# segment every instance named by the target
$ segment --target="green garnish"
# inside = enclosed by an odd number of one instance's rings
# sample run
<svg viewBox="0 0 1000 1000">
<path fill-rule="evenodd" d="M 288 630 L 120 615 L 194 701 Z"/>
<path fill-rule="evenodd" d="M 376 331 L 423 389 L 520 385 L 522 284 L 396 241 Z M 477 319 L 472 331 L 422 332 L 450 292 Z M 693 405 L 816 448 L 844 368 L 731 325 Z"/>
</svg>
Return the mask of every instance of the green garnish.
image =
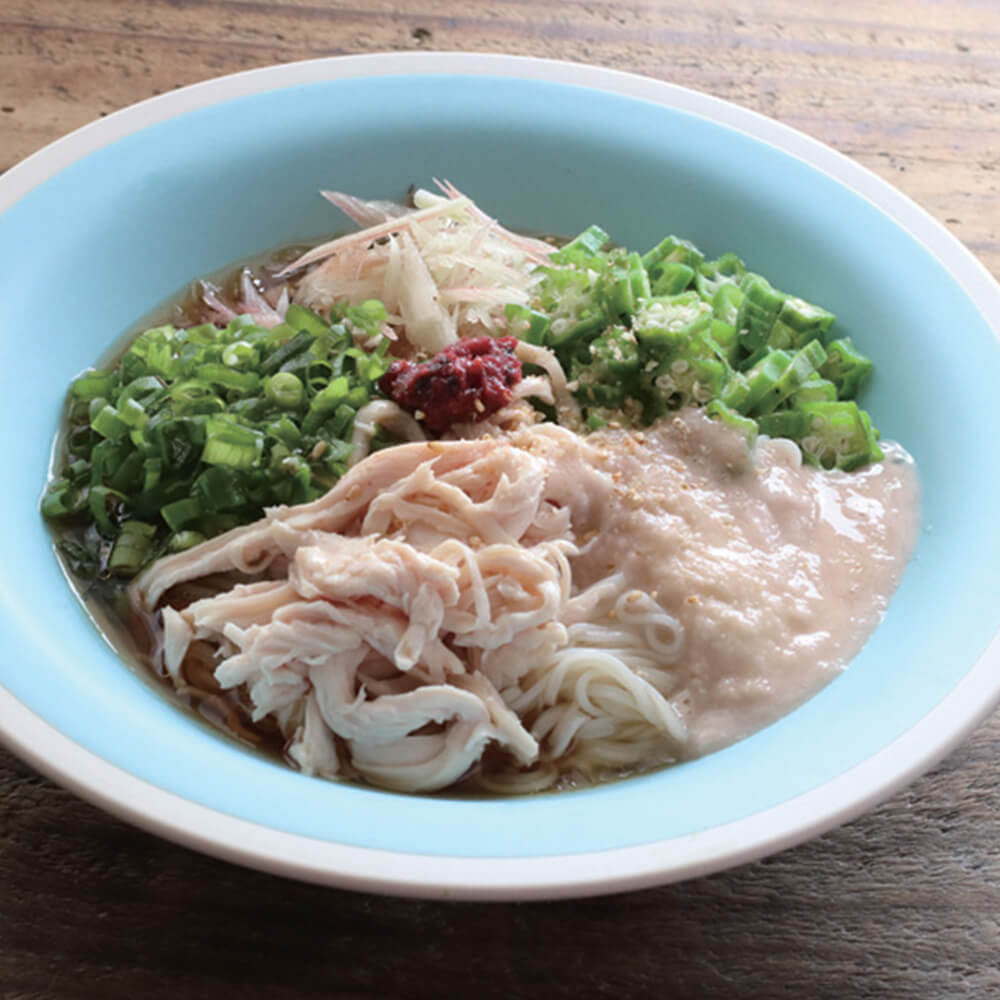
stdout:
<svg viewBox="0 0 1000 1000">
<path fill-rule="evenodd" d="M 609 235 L 594 225 L 552 255 L 552 265 L 540 267 L 541 282 L 535 299 L 526 306 L 507 306 L 510 333 L 553 350 L 564 368 L 588 429 L 597 429 L 611 420 L 646 424 L 681 406 L 702 405 L 711 417 L 741 430 L 751 441 L 760 433 L 796 440 L 806 462 L 829 468 L 852 469 L 883 457 L 869 416 L 852 402 L 872 373 L 872 361 L 860 354 L 848 338 L 826 340 L 836 317 L 825 309 L 773 287 L 765 277 L 752 272 L 732 252 L 710 261 L 690 242 L 670 235 L 642 256 L 622 249 L 605 249 Z"/>
<path fill-rule="evenodd" d="M 388 368 L 386 339 L 371 353 L 355 347 L 354 332 L 376 337 L 387 315 L 381 301 L 337 308 L 328 320 L 298 305 L 290 306 L 284 323 L 269 331 L 244 315 L 223 326 L 203 324 L 185 329 L 166 324 L 146 330 L 134 340 L 114 370 L 89 369 L 72 382 L 69 394 L 69 428 L 58 475 L 49 482 L 40 504 L 44 517 L 89 528 L 87 547 L 74 542 L 66 552 L 75 572 L 92 576 L 102 572 L 129 577 L 164 551 L 181 551 L 221 531 L 259 518 L 267 506 L 307 502 L 326 492 L 347 469 L 355 413 L 371 399 L 374 384 Z"/>
<path fill-rule="evenodd" d="M 352 307 L 338 306 L 328 318 L 292 303 L 282 324 L 269 331 L 243 315 L 224 326 L 206 323 L 184 329 L 166 324 L 143 331 L 113 369 L 89 369 L 72 382 L 68 401 L 68 429 L 58 475 L 50 481 L 39 505 L 45 518 L 84 527 L 85 544 L 66 541 L 62 548 L 76 573 L 132 575 L 165 551 L 181 551 L 221 532 L 259 518 L 266 507 L 307 502 L 327 491 L 347 469 L 355 414 L 370 400 L 374 386 L 389 367 L 387 338 L 378 339 L 387 315 L 383 303 L 373 300 Z M 872 374 L 872 363 L 845 337 L 829 339 L 835 316 L 823 308 L 779 290 L 730 252 L 710 261 L 691 242 L 669 235 L 643 255 L 611 246 L 605 230 L 593 225 L 554 253 L 540 269 L 537 292 L 529 303 L 506 306 L 509 332 L 527 342 L 552 348 L 563 367 L 589 430 L 611 423 L 647 424 L 682 406 L 696 405 L 753 441 L 759 433 L 796 440 L 806 462 L 827 468 L 852 469 L 883 458 L 870 417 L 854 400 Z M 354 335 L 380 344 L 373 352 L 357 348 Z M 392 443 L 381 430 L 372 443 L 373 451 Z"/>
</svg>

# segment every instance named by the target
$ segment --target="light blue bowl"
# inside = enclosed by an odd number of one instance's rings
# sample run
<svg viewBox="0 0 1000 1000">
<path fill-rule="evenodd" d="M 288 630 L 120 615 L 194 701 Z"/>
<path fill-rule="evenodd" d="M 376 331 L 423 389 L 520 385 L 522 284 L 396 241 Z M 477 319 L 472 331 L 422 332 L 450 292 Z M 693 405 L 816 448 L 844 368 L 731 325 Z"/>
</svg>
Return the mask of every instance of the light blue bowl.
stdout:
<svg viewBox="0 0 1000 1000">
<path fill-rule="evenodd" d="M 443 896 L 528 898 L 613 891 L 707 872 L 783 847 L 856 814 L 926 768 L 960 740 L 1000 697 L 997 497 L 1000 474 L 994 422 L 1000 373 L 1000 289 L 949 234 L 898 193 L 837 154 L 780 125 L 701 95 L 621 74 L 532 60 L 428 54 L 327 60 L 252 73 L 187 89 L 122 112 L 46 149 L 0 179 L 0 327 L 3 331 L 5 390 L 0 399 L 6 446 L 2 516 L 0 730 L 19 754 L 94 801 L 162 834 L 230 859 L 299 877 L 370 890 Z M 373 197 L 393 197 L 434 177 L 447 177 L 510 228 L 569 234 L 597 221 L 623 244 L 643 248 L 669 232 L 687 235 L 710 255 L 733 249 L 754 269 L 837 312 L 839 328 L 875 359 L 877 375 L 864 401 L 885 436 L 901 440 L 917 459 L 923 490 L 923 530 L 917 551 L 884 622 L 849 670 L 803 707 L 746 741 L 696 762 L 589 790 L 510 800 L 461 800 L 405 796 L 306 778 L 219 737 L 172 706 L 157 689 L 123 665 L 95 630 L 59 572 L 37 505 L 66 384 L 148 311 L 198 276 L 277 245 L 322 236 L 342 224 L 316 193 L 325 186 Z"/>
</svg>

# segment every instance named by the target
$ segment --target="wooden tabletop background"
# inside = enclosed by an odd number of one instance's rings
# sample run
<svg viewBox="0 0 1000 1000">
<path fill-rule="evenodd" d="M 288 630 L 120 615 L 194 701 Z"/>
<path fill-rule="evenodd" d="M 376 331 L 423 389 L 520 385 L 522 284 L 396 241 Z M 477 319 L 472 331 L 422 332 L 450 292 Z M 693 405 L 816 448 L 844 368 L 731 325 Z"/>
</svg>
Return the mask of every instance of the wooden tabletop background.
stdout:
<svg viewBox="0 0 1000 1000">
<path fill-rule="evenodd" d="M 445 904 L 379 898 L 293 883 L 209 859 L 131 828 L 78 800 L 0 750 L 0 998 L 443 997 L 511 998 L 530 997 L 784 998 L 793 999 L 1000 997 L 1000 720 L 995 716 L 934 771 L 863 819 L 765 861 L 681 885 L 596 900 L 523 905 Z M 1000 4 L 995 0 L 849 0 L 819 5 L 785 0 L 666 2 L 659 0 L 417 0 L 330 2 L 320 0 L 1 0 L 0 5 L 0 171 L 72 129 L 138 100 L 220 74 L 311 57 L 392 50 L 477 50 L 562 58 L 633 71 L 717 95 L 779 119 L 844 152 L 906 192 L 953 231 L 996 277 L 1000 274 Z"/>
</svg>

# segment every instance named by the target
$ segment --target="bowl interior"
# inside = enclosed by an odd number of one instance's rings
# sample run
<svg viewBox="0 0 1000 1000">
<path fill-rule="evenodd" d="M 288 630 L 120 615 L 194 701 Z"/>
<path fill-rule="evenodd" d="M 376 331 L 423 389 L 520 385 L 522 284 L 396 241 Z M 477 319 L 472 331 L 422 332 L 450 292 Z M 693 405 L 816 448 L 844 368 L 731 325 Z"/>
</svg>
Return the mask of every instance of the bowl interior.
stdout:
<svg viewBox="0 0 1000 1000">
<path fill-rule="evenodd" d="M 272 828 L 351 845 L 464 857 L 536 857 L 637 845 L 689 834 L 752 815 L 826 783 L 893 741 L 927 714 L 966 673 L 1000 626 L 1000 606 L 994 596 L 1000 541 L 992 513 L 1000 488 L 1000 463 L 986 460 L 987 412 L 1000 379 L 1000 348 L 990 326 L 935 257 L 867 201 L 808 164 L 744 134 L 681 111 L 579 87 L 487 77 L 397 77 L 329 81 L 266 92 L 197 110 L 136 132 L 78 161 L 29 193 L 0 218 L 0 327 L 5 343 L 6 390 L 0 397 L 0 425 L 7 427 L 6 487 L 2 495 L 1 618 L 8 640 L 0 684 L 76 742 L 140 778 L 198 803 Z M 876 360 L 876 376 L 864 400 L 884 436 L 901 440 L 917 459 L 923 490 L 923 529 L 917 552 L 884 622 L 848 671 L 795 713 L 732 748 L 696 762 L 589 790 L 512 800 L 411 797 L 308 779 L 219 737 L 177 709 L 106 647 L 62 577 L 36 508 L 65 386 L 139 319 L 193 279 L 254 253 L 342 229 L 345 222 L 317 193 L 324 186 L 372 197 L 401 197 L 412 182 L 427 187 L 433 177 L 448 178 L 511 229 L 571 234 L 597 221 L 620 243 L 643 250 L 669 232 L 687 236 L 711 256 L 731 249 L 778 284 L 835 310 L 839 329 Z"/>
</svg>

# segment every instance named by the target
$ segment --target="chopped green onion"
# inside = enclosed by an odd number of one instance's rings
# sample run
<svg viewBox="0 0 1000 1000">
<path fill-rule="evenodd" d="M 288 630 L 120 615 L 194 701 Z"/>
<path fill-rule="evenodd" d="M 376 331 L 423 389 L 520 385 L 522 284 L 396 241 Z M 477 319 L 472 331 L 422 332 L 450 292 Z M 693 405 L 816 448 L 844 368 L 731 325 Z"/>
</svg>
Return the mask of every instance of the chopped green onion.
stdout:
<svg viewBox="0 0 1000 1000">
<path fill-rule="evenodd" d="M 153 524 L 136 520 L 131 520 L 124 523 L 119 534 L 112 547 L 108 562 L 108 570 L 116 575 L 127 576 L 135 575 L 145 562 L 154 543 L 157 527 Z"/>
<path fill-rule="evenodd" d="M 102 485 L 95 485 L 90 487 L 87 498 L 89 510 L 98 529 L 104 537 L 113 537 L 115 533 L 115 527 L 111 520 L 109 509 L 109 505 L 116 498 L 116 494 L 109 488 Z"/>
<path fill-rule="evenodd" d="M 195 480 L 194 489 L 202 504 L 204 510 L 215 512 L 239 509 L 247 504 L 248 500 L 246 492 L 240 485 L 237 472 L 230 466 L 215 465 L 205 469 Z"/>
<path fill-rule="evenodd" d="M 206 413 L 222 412 L 225 408 L 225 403 L 214 391 L 210 385 L 200 380 L 191 380 L 177 383 L 171 387 L 168 394 L 177 413 L 187 415 Z"/>
<path fill-rule="evenodd" d="M 380 300 L 374 299 L 368 299 L 354 306 L 349 306 L 344 312 L 344 319 L 370 337 L 380 332 L 388 317 L 387 311 L 384 304 Z"/>
<path fill-rule="evenodd" d="M 295 410 L 302 404 L 305 394 L 303 383 L 297 376 L 289 372 L 277 372 L 265 381 L 265 397 L 273 404 L 284 410 Z"/>
<path fill-rule="evenodd" d="M 327 336 L 329 332 L 329 326 L 321 317 L 311 310 L 293 302 L 288 307 L 284 322 L 295 331 L 307 333 L 311 338 Z"/>
<path fill-rule="evenodd" d="M 117 398 L 117 403 L 120 409 L 124 401 L 134 400 L 146 408 L 163 396 L 164 390 L 164 381 L 157 376 L 149 375 L 135 378 L 122 388 Z"/>
<path fill-rule="evenodd" d="M 198 378 L 212 384 L 241 393 L 248 393 L 257 390 L 260 385 L 260 376 L 254 372 L 240 372 L 222 363 L 206 363 L 198 366 L 194 371 Z"/>
<path fill-rule="evenodd" d="M 308 332 L 299 332 L 279 346 L 271 355 L 264 360 L 260 366 L 259 373 L 262 376 L 270 375 L 276 372 L 289 360 L 309 348 L 315 339 L 314 335 Z"/>
<path fill-rule="evenodd" d="M 375 384 L 388 368 L 390 340 L 379 336 L 388 315 L 382 302 L 371 300 L 354 306 L 337 306 L 329 321 L 302 307 L 290 307 L 287 321 L 270 331 L 257 325 L 250 316 L 239 316 L 224 326 L 205 323 L 183 329 L 168 324 L 147 329 L 126 349 L 116 370 L 90 369 L 73 381 L 67 404 L 72 425 L 65 438 L 63 466 L 42 495 L 39 506 L 46 517 L 94 523 L 102 540 L 90 542 L 94 565 L 127 575 L 164 550 L 177 550 L 259 516 L 267 506 L 311 500 L 347 470 L 355 412 L 370 400 Z M 373 351 L 353 344 L 356 333 L 378 342 Z M 135 534 L 141 524 L 153 525 L 151 540 Z"/>
<path fill-rule="evenodd" d="M 174 532 L 181 530 L 184 526 L 198 519 L 204 512 L 200 500 L 189 497 L 175 501 L 164 506 L 160 513 L 167 526 Z"/>
<path fill-rule="evenodd" d="M 259 464 L 264 445 L 264 436 L 261 432 L 220 417 L 208 419 L 205 426 L 206 439 L 201 459 L 205 464 L 231 466 L 237 468 L 249 468 Z"/>
<path fill-rule="evenodd" d="M 190 530 L 182 530 L 173 534 L 168 538 L 167 545 L 168 550 L 172 552 L 180 552 L 199 544 L 205 540 L 205 536 L 198 531 Z"/>
<path fill-rule="evenodd" d="M 149 417 L 145 409 L 138 401 L 133 398 L 127 398 L 120 400 L 117 413 L 119 418 L 131 428 L 140 428 L 148 421 Z"/>
<path fill-rule="evenodd" d="M 355 409 L 346 403 L 337 406 L 332 416 L 327 422 L 327 429 L 332 439 L 344 439 L 352 429 L 355 416 Z M 346 443 L 342 440 L 338 442 L 332 441 L 327 445 Z"/>
<path fill-rule="evenodd" d="M 319 426 L 346 398 L 350 390 L 349 379 L 345 376 L 340 376 L 332 381 L 314 397 L 302 423 L 302 431 L 307 434 L 314 432 Z"/>
<path fill-rule="evenodd" d="M 144 480 L 142 490 L 143 493 L 149 493 L 159 484 L 163 468 L 163 460 L 155 456 L 151 456 L 144 459 Z"/>
<path fill-rule="evenodd" d="M 295 448 L 301 443 L 302 433 L 297 424 L 285 413 L 280 418 L 267 425 L 266 430 L 268 434 L 289 448 Z"/>
<path fill-rule="evenodd" d="M 368 390 L 364 385 L 352 387 L 349 391 L 346 398 L 346 403 L 356 410 L 359 409 L 368 403 L 370 399 L 370 394 Z"/>
<path fill-rule="evenodd" d="M 55 479 L 49 483 L 40 503 L 41 512 L 46 517 L 52 518 L 63 517 L 79 513 L 86 506 L 87 494 L 64 479 Z"/>
<path fill-rule="evenodd" d="M 116 409 L 109 404 L 105 403 L 92 418 L 91 424 L 95 432 L 107 439 L 113 441 L 118 441 L 128 433 L 129 424 L 123 420 Z"/>
<path fill-rule="evenodd" d="M 111 394 L 115 381 L 115 373 L 100 369 L 89 369 L 71 383 L 71 393 L 76 399 L 88 400 L 98 397 L 107 397 Z"/>
<path fill-rule="evenodd" d="M 259 362 L 259 351 L 245 340 L 241 340 L 226 346 L 223 350 L 221 357 L 222 363 L 230 367 L 239 368 L 251 368 Z"/>
</svg>

